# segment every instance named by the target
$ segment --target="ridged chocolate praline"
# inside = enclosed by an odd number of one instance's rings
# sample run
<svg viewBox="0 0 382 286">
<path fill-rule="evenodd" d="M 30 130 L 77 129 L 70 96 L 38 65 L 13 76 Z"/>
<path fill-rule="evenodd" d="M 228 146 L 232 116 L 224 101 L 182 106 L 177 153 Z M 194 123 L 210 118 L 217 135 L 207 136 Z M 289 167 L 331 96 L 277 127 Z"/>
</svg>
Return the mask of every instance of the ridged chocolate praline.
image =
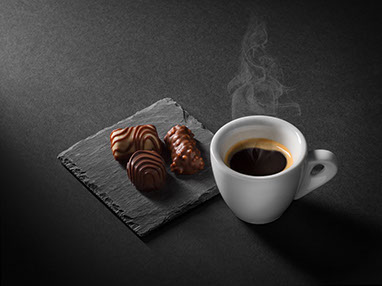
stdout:
<svg viewBox="0 0 382 286">
<path fill-rule="evenodd" d="M 155 126 L 150 124 L 145 125 L 141 125 L 129 127 L 122 129 L 121 128 L 113 130 L 110 135 L 111 147 L 115 160 L 122 161 L 128 160 L 133 153 L 138 150 L 154 150 L 161 154 L 162 144 L 158 136 L 157 131 Z"/>
<path fill-rule="evenodd" d="M 144 150 L 140 150 L 133 153 L 127 165 L 127 173 L 130 180 L 138 190 L 143 191 L 148 191 L 157 190 L 161 189 L 164 185 L 166 180 L 166 176 L 165 163 L 162 157 L 155 151 Z"/>
</svg>

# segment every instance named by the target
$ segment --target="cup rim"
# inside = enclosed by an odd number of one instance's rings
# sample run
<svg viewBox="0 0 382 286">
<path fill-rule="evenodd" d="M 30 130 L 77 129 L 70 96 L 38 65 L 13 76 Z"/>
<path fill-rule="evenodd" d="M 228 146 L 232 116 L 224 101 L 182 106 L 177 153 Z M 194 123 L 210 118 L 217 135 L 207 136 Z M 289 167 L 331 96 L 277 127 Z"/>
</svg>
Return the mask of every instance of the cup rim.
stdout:
<svg viewBox="0 0 382 286">
<path fill-rule="evenodd" d="M 300 130 L 292 124 L 282 119 L 276 117 L 263 115 L 253 115 L 251 116 L 247 116 L 235 119 L 227 123 L 221 127 L 219 129 L 214 135 L 211 141 L 210 153 L 213 158 L 219 163 L 222 170 L 229 174 L 238 178 L 254 180 L 265 180 L 285 175 L 289 173 L 300 165 L 304 160 L 305 156 L 307 152 L 307 145 L 306 140 L 304 136 Z M 249 121 L 252 119 L 264 119 L 278 122 L 284 125 L 289 127 L 297 133 L 301 140 L 301 144 L 302 148 L 301 153 L 303 154 L 292 166 L 287 169 L 282 171 L 275 174 L 263 176 L 256 176 L 243 174 L 236 171 L 228 167 L 224 162 L 220 155 L 217 154 L 217 145 L 219 140 L 223 133 L 230 129 L 233 125 L 239 122 L 244 121 Z"/>
</svg>

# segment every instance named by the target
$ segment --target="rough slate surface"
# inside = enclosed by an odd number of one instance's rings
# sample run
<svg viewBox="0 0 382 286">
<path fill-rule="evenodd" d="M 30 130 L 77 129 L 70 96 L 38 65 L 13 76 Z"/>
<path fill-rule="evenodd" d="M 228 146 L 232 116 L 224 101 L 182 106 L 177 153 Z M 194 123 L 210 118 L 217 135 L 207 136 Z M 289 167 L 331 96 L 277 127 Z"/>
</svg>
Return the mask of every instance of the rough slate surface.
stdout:
<svg viewBox="0 0 382 286">
<path fill-rule="evenodd" d="M 209 157 L 209 146 L 213 133 L 208 130 L 199 122 L 185 111 L 176 102 L 169 98 L 165 98 L 127 118 L 81 141 L 59 154 L 58 158 L 67 169 L 74 175 L 93 193 L 98 197 L 130 227 L 138 236 L 143 236 L 163 224 L 214 196 L 218 193 L 213 177 Z M 190 128 L 194 134 L 206 165 L 204 170 L 194 175 L 176 175 L 170 171 L 170 165 L 171 159 L 167 151 L 164 155 L 166 162 L 167 180 L 165 189 L 155 192 L 143 193 L 139 191 L 132 185 L 127 176 L 125 166 L 114 160 L 110 147 L 110 141 L 109 136 L 113 129 L 150 123 L 156 126 L 159 136 L 162 140 L 169 129 L 176 124 L 183 124 Z"/>
</svg>

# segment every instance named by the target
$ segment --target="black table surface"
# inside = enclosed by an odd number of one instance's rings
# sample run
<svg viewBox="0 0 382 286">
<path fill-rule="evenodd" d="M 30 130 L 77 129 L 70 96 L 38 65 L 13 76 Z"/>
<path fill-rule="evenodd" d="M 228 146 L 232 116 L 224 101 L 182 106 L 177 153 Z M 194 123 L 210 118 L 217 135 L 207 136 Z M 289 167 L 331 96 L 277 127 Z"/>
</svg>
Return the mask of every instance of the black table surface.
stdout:
<svg viewBox="0 0 382 286">
<path fill-rule="evenodd" d="M 381 123 L 381 28 L 379 11 L 373 2 L 242 1 L 21 1 L 5 0 L 0 2 L 0 107 L 1 225 L 1 285 L 112 285 L 205 285 L 382 283 L 382 207 L 380 127 Z M 291 87 L 290 98 L 301 105 L 301 115 L 288 119 L 305 134 L 310 149 L 322 148 L 333 151 L 339 159 L 339 172 L 333 180 L 300 200 L 294 201 L 281 218 L 267 225 L 250 225 L 237 219 L 219 195 L 141 240 L 65 169 L 56 158 L 59 153 L 75 143 L 165 97 L 171 97 L 213 132 L 231 119 L 231 99 L 226 86 L 238 71 L 241 42 L 251 17 L 258 17 L 266 22 L 269 36 L 268 51 L 283 68 L 285 85 Z"/>
</svg>

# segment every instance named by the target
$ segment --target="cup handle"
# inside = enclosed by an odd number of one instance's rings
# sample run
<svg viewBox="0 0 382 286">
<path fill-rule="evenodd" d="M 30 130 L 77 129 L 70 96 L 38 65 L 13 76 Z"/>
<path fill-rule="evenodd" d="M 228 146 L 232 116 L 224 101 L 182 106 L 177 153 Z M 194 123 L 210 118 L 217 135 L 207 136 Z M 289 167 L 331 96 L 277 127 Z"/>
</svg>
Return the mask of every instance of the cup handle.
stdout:
<svg viewBox="0 0 382 286">
<path fill-rule="evenodd" d="M 304 177 L 300 187 L 294 198 L 295 200 L 299 199 L 327 182 L 333 178 L 336 174 L 338 169 L 337 160 L 336 156 L 331 152 L 327 150 L 313 150 L 308 153 Z M 318 165 L 323 165 L 324 168 L 316 174 L 312 174 L 312 169 Z"/>
</svg>

